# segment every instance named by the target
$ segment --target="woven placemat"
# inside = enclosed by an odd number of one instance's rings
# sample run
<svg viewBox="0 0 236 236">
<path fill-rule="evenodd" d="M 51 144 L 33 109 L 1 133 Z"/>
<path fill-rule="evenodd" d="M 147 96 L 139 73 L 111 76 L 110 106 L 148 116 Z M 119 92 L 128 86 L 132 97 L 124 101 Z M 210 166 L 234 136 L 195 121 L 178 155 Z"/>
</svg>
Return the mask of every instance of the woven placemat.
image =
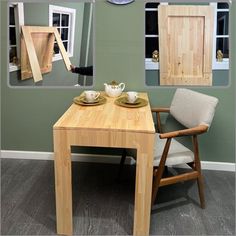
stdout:
<svg viewBox="0 0 236 236">
<path fill-rule="evenodd" d="M 129 108 L 137 108 L 145 106 L 148 104 L 148 101 L 142 98 L 138 98 L 134 103 L 129 103 L 127 99 L 127 97 L 121 97 L 115 100 L 115 104 L 117 104 L 117 105 Z"/>
<path fill-rule="evenodd" d="M 73 98 L 73 102 L 79 105 L 86 106 L 94 106 L 101 105 L 107 102 L 105 101 L 108 100 L 104 97 L 100 95 L 95 101 L 91 103 L 86 101 L 85 97 L 84 96 L 80 96 Z"/>
</svg>

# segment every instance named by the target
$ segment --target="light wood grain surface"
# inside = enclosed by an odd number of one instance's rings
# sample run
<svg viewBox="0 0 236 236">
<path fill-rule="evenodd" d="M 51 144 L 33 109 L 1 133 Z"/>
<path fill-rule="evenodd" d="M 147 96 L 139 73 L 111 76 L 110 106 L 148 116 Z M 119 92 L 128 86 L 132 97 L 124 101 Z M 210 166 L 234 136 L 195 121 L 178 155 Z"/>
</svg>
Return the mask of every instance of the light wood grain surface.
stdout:
<svg viewBox="0 0 236 236">
<path fill-rule="evenodd" d="M 70 128 L 74 128 L 81 129 L 81 128 L 90 129 L 112 130 L 140 132 L 155 133 L 155 130 L 151 112 L 150 111 L 150 105 L 145 106 L 140 108 L 128 108 L 119 106 L 114 104 L 114 103 L 117 98 L 111 98 L 107 96 L 102 91 L 101 95 L 105 97 L 108 100 L 105 104 L 97 106 L 81 106 L 73 103 L 67 111 L 58 121 L 54 126 L 54 129 Z M 149 100 L 146 93 L 139 93 L 139 97 Z M 124 92 L 121 96 L 126 96 Z"/>
<path fill-rule="evenodd" d="M 43 74 L 51 72 L 52 68 L 52 63 L 53 49 L 55 37 L 53 33 L 33 33 L 31 35 L 38 60 L 41 72 Z M 30 64 L 29 59 L 27 52 L 24 37 L 23 39 L 23 35 L 21 38 L 21 79 L 23 80 L 28 79 L 33 77 L 33 75 Z"/>
<path fill-rule="evenodd" d="M 35 82 L 43 80 L 42 73 L 47 73 L 51 71 L 52 67 L 53 48 L 54 44 L 54 39 L 56 39 L 58 45 L 64 61 L 66 67 L 69 72 L 71 63 L 63 44 L 60 36 L 56 27 L 31 26 L 22 26 L 21 51 L 22 51 L 21 60 L 22 69 L 21 73 L 22 79 L 26 79 L 33 76 Z"/>
<path fill-rule="evenodd" d="M 104 104 L 99 106 L 81 106 L 73 103 L 69 108 L 56 123 L 53 128 L 55 160 L 54 158 L 55 174 L 56 208 L 57 216 L 57 233 L 69 235 L 73 234 L 72 214 L 72 200 L 71 177 L 71 146 L 83 146 L 129 148 L 137 149 L 136 180 L 135 192 L 134 215 L 133 234 L 142 236 L 149 235 L 150 219 L 152 182 L 153 160 L 153 151 L 155 130 L 150 107 L 149 105 L 141 108 L 125 108 L 114 104 L 115 98 L 106 97 L 108 101 Z M 140 97 L 148 100 L 148 96 L 144 93 L 140 93 Z"/>
<path fill-rule="evenodd" d="M 160 5 L 158 13 L 159 25 L 160 71 L 160 85 L 212 85 L 212 57 L 213 23 L 213 8 L 210 6 L 166 6 Z"/>
<path fill-rule="evenodd" d="M 32 71 L 33 77 L 35 82 L 41 81 L 43 79 L 42 76 L 39 63 L 35 49 L 33 42 L 33 40 L 31 36 L 31 34 L 28 27 L 22 26 L 22 31 L 25 42 L 25 45 L 27 50 L 30 66 L 30 67 Z"/>
</svg>

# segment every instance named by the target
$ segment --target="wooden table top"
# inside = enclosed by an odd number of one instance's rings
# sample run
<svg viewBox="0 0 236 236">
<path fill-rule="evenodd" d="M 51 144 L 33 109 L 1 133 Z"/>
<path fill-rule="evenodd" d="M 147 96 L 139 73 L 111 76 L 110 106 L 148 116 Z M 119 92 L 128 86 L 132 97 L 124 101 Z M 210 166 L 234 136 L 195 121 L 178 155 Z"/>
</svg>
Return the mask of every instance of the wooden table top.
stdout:
<svg viewBox="0 0 236 236">
<path fill-rule="evenodd" d="M 69 108 L 60 118 L 55 124 L 53 128 L 56 129 L 85 129 L 108 130 L 123 131 L 136 132 L 155 133 L 154 124 L 150 107 L 150 103 L 146 106 L 138 108 L 128 108 L 119 106 L 114 103 L 117 98 L 111 98 L 107 96 L 102 91 L 101 95 L 105 97 L 107 100 L 105 104 L 96 106 L 81 106 L 73 103 Z M 147 93 L 139 93 L 139 97 L 148 100 Z M 124 96 L 124 92 L 121 96 Z"/>
</svg>

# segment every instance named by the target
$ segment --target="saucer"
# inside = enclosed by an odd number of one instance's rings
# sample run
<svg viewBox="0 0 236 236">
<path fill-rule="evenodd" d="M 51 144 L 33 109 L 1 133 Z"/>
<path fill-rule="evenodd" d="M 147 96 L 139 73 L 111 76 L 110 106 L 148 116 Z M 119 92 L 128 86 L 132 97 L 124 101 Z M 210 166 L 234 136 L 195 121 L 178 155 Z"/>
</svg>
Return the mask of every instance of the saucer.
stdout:
<svg viewBox="0 0 236 236">
<path fill-rule="evenodd" d="M 132 105 L 136 105 L 140 103 L 141 103 L 141 101 L 138 97 L 134 102 L 129 102 L 127 98 L 124 100 L 124 103 Z"/>
<path fill-rule="evenodd" d="M 74 100 L 74 104 L 75 103 L 82 106 L 92 106 L 101 105 L 105 103 L 106 103 L 106 98 L 100 95 L 96 100 L 92 102 L 88 102 L 85 98 L 86 97 L 82 96 L 74 97 L 73 102 Z"/>
<path fill-rule="evenodd" d="M 85 97 L 84 97 L 80 100 L 84 103 L 89 104 L 98 103 L 99 102 L 99 98 L 98 98 L 93 101 L 87 101 Z"/>
<path fill-rule="evenodd" d="M 137 108 L 142 107 L 148 105 L 148 101 L 144 99 L 140 98 L 137 99 L 135 103 L 130 103 L 127 101 L 127 97 L 123 97 L 119 98 L 115 100 L 115 104 L 117 104 L 117 105 L 129 108 Z"/>
</svg>

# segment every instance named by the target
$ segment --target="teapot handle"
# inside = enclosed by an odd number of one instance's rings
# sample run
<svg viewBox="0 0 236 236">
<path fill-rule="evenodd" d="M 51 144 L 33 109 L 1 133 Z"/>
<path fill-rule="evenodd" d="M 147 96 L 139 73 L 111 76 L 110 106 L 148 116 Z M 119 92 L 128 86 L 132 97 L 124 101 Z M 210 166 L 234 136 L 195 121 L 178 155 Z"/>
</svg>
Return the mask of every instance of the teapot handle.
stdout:
<svg viewBox="0 0 236 236">
<path fill-rule="evenodd" d="M 119 86 L 121 89 L 123 91 L 125 87 L 125 84 L 124 83 L 120 83 Z"/>
</svg>

